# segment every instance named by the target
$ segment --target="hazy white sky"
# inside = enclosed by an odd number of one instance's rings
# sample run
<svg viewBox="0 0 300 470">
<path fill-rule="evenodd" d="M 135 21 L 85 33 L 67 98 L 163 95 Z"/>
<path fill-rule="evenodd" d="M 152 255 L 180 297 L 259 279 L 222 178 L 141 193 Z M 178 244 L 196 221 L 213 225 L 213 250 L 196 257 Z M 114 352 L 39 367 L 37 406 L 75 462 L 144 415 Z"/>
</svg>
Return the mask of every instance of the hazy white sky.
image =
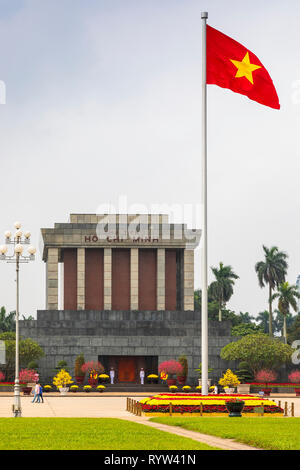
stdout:
<svg viewBox="0 0 300 470">
<path fill-rule="evenodd" d="M 267 307 L 267 291 L 258 287 L 254 264 L 262 258 L 262 244 L 275 245 L 289 254 L 288 281 L 294 284 L 300 271 L 299 232 L 299 171 L 300 65 L 298 48 L 300 41 L 300 2 L 288 0 L 284 3 L 275 0 L 246 2 L 225 0 L 88 0 L 0 0 L 0 78 L 7 86 L 6 105 L 0 105 L 1 196 L 0 234 L 19 220 L 33 233 L 32 242 L 39 246 L 40 227 L 52 227 L 55 222 L 65 222 L 71 212 L 95 213 L 102 203 L 117 204 L 119 195 L 127 195 L 129 205 L 140 203 L 150 208 L 152 204 L 200 204 L 201 197 L 201 11 L 208 10 L 210 24 L 243 44 L 257 55 L 269 72 L 277 89 L 281 105 L 280 111 L 264 107 L 242 96 L 210 85 L 208 94 L 209 132 L 208 158 L 209 188 L 209 265 L 216 265 L 220 261 L 231 265 L 240 277 L 228 307 L 256 314 Z M 44 308 L 44 266 L 39 254 L 35 263 L 21 266 L 21 313 L 35 315 L 36 309 Z M 0 261 L 0 304 L 15 309 L 15 278 L 13 266 Z M 200 286 L 200 252 L 196 252 L 196 287 Z"/>
</svg>

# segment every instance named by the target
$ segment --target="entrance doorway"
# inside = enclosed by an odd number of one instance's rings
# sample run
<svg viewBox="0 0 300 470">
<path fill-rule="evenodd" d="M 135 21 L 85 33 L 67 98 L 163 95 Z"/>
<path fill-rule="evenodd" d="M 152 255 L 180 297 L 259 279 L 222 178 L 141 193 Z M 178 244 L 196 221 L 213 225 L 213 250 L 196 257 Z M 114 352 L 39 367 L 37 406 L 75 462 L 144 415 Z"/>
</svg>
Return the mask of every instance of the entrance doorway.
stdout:
<svg viewBox="0 0 300 470">
<path fill-rule="evenodd" d="M 115 383 L 139 383 L 140 381 L 139 372 L 142 367 L 145 371 L 145 379 L 149 374 L 153 373 L 157 374 L 158 366 L 158 356 L 98 356 L 99 361 L 104 367 L 105 371 L 109 376 L 109 370 L 113 367 L 115 371 Z"/>
</svg>

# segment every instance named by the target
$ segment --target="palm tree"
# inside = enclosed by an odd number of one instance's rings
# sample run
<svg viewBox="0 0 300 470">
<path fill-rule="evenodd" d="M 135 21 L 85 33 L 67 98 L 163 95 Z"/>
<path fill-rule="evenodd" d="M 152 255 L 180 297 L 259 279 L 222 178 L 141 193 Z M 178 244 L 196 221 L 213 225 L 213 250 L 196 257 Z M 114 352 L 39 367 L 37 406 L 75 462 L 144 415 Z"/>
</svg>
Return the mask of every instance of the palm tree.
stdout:
<svg viewBox="0 0 300 470">
<path fill-rule="evenodd" d="M 256 320 L 258 324 L 263 330 L 263 332 L 267 334 L 269 331 L 269 313 L 266 309 L 265 311 L 261 312 L 257 315 Z"/>
<path fill-rule="evenodd" d="M 283 335 L 286 344 L 287 342 L 287 317 L 289 313 L 290 305 L 296 313 L 297 311 L 297 301 L 300 297 L 298 290 L 296 285 L 291 285 L 287 282 L 283 282 L 277 287 L 277 292 L 272 295 L 272 300 L 278 299 L 278 309 L 283 316 Z"/>
<path fill-rule="evenodd" d="M 269 284 L 269 334 L 271 338 L 273 336 L 272 317 L 272 296 L 273 290 L 285 281 L 286 272 L 288 266 L 286 261 L 287 257 L 288 257 L 286 253 L 282 252 L 275 246 L 274 246 L 269 249 L 263 245 L 263 248 L 265 256 L 265 260 L 258 262 L 255 266 L 255 270 L 258 276 L 259 284 L 261 288 Z"/>
<path fill-rule="evenodd" d="M 231 266 L 224 266 L 222 262 L 220 262 L 218 267 L 211 267 L 213 273 L 217 281 L 212 282 L 209 287 L 209 292 L 214 300 L 218 302 L 219 310 L 219 321 L 222 321 L 222 308 L 225 308 L 226 302 L 228 302 L 233 294 L 233 290 L 234 280 L 240 277 L 234 273 Z"/>
<path fill-rule="evenodd" d="M 274 332 L 276 332 L 281 333 L 282 337 L 283 335 L 284 315 L 277 309 L 275 309 L 273 313 L 277 315 L 273 318 Z M 286 320 L 286 324 L 287 332 L 289 328 L 290 328 L 294 321 L 295 317 L 290 313 L 289 313 L 285 316 Z"/>
</svg>

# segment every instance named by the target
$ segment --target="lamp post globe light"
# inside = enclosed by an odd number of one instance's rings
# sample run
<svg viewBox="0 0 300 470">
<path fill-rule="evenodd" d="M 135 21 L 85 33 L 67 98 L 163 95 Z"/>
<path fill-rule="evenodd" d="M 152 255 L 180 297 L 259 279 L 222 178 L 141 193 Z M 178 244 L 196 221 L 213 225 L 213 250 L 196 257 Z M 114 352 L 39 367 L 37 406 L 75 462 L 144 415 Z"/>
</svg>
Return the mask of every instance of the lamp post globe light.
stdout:
<svg viewBox="0 0 300 470">
<path fill-rule="evenodd" d="M 13 416 L 16 417 L 21 417 L 21 404 L 20 395 L 19 372 L 19 269 L 21 263 L 27 263 L 34 260 L 35 258 L 36 249 L 30 244 L 30 232 L 23 233 L 21 230 L 21 223 L 16 221 L 15 225 L 16 231 L 14 237 L 10 231 L 5 231 L 5 244 L 0 247 L 0 260 L 6 261 L 8 263 L 14 263 L 16 266 L 16 339 L 15 362 L 15 376 L 14 393 Z M 11 255 L 9 254 L 9 249 L 7 245 L 13 245 L 13 251 Z M 28 254 L 24 254 L 24 245 L 30 245 L 27 249 Z"/>
</svg>

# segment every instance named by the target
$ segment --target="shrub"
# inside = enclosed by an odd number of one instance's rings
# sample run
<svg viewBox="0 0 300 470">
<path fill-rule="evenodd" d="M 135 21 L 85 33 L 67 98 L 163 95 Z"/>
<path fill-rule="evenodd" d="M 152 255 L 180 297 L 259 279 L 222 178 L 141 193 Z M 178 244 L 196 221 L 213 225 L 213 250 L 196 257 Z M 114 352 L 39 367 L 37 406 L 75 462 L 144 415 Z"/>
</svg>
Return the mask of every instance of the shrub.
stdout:
<svg viewBox="0 0 300 470">
<path fill-rule="evenodd" d="M 296 371 L 292 371 L 288 376 L 288 378 L 289 382 L 293 383 L 300 384 L 300 371 L 294 370 Z"/>
<path fill-rule="evenodd" d="M 38 368 L 38 363 L 36 361 L 32 361 L 28 363 L 27 367 L 28 369 L 32 369 L 37 370 Z"/>
<path fill-rule="evenodd" d="M 187 377 L 188 373 L 188 362 L 186 356 L 183 355 L 178 358 L 178 362 L 181 364 L 183 369 L 182 376 Z"/>
<path fill-rule="evenodd" d="M 53 384 L 58 388 L 62 387 L 63 388 L 72 383 L 73 383 L 71 375 L 65 370 L 63 368 L 53 379 Z"/>
<path fill-rule="evenodd" d="M 5 380 L 5 375 L 1 370 L 0 372 L 0 382 L 4 382 Z"/>
<path fill-rule="evenodd" d="M 19 378 L 20 382 L 27 383 L 31 383 L 38 382 L 39 378 L 39 374 L 37 374 L 35 370 L 29 369 L 22 369 L 19 374 Z"/>
<path fill-rule="evenodd" d="M 104 368 L 102 364 L 98 361 L 91 361 L 84 363 L 81 368 L 81 369 L 84 374 L 87 373 L 95 372 L 98 373 L 98 374 L 103 372 L 104 370 Z"/>
<path fill-rule="evenodd" d="M 84 376 L 85 373 L 82 370 L 82 366 L 83 366 L 85 362 L 84 356 L 82 353 L 78 355 L 75 361 L 75 377 L 80 377 Z"/>
<path fill-rule="evenodd" d="M 271 338 L 267 335 L 263 334 L 254 334 L 252 335 L 248 335 L 237 341 L 227 344 L 221 351 L 220 355 L 222 359 L 230 361 L 240 360 L 247 362 L 249 368 L 254 374 L 260 370 L 265 369 L 276 369 L 285 363 L 289 361 L 294 351 L 293 350 L 290 345 L 282 343 L 279 339 Z"/>
<path fill-rule="evenodd" d="M 234 387 L 240 384 L 240 381 L 239 381 L 237 376 L 229 369 L 228 368 L 226 372 L 223 376 L 219 381 L 219 384 L 225 388 L 226 386 L 230 387 Z"/>
<path fill-rule="evenodd" d="M 271 370 L 265 369 L 263 369 L 261 370 L 255 374 L 255 379 L 257 382 L 268 383 L 275 382 L 275 381 L 277 377 L 277 373 Z"/>
<path fill-rule="evenodd" d="M 175 360 L 172 359 L 172 360 L 162 362 L 159 366 L 158 371 L 159 369 L 159 373 L 164 372 L 168 374 L 169 375 L 179 375 L 179 376 L 183 375 L 183 368 L 181 364 Z"/>
</svg>

